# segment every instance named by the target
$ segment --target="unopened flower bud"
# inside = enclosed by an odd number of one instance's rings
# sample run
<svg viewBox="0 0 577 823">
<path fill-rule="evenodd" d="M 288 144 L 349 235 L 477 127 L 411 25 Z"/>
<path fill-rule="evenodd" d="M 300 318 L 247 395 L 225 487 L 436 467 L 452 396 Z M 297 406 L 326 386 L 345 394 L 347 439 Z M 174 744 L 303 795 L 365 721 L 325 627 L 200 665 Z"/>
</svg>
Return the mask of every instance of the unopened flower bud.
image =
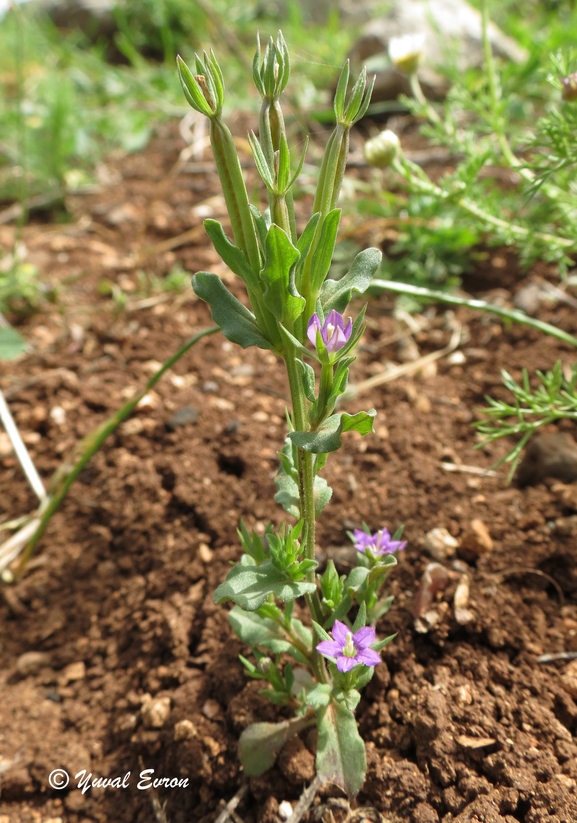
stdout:
<svg viewBox="0 0 577 823">
<path fill-rule="evenodd" d="M 389 42 L 389 56 L 392 62 L 399 71 L 409 75 L 415 72 L 419 64 L 425 40 L 425 33 L 415 33 L 392 38 Z"/>
<path fill-rule="evenodd" d="M 268 657 L 262 657 L 257 664 L 257 669 L 265 676 L 267 676 L 269 669 L 272 664 L 272 660 Z"/>
<path fill-rule="evenodd" d="M 561 78 L 562 90 L 562 100 L 569 101 L 577 100 L 577 71 L 565 77 Z"/>
<path fill-rule="evenodd" d="M 375 137 L 370 139 L 365 143 L 364 150 L 364 155 L 367 162 L 371 165 L 380 168 L 389 167 L 397 155 L 400 148 L 400 141 L 396 134 L 392 131 L 388 129 L 381 132 Z"/>
</svg>

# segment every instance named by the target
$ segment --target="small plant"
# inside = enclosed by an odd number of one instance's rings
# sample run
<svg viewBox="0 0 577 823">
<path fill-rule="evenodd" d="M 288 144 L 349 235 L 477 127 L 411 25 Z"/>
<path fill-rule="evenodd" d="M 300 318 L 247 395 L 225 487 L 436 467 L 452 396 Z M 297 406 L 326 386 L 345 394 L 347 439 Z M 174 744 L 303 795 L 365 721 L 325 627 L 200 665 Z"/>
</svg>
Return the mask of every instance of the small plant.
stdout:
<svg viewBox="0 0 577 823">
<path fill-rule="evenodd" d="M 362 435 L 372 432 L 374 409 L 353 414 L 335 411 L 338 399 L 346 389 L 349 372 L 364 326 L 364 308 L 353 318 L 346 314 L 351 298 L 366 291 L 381 261 L 381 252 L 372 248 L 358 253 L 350 269 L 339 281 L 327 279 L 341 216 L 336 204 L 345 169 L 350 129 L 366 112 L 371 94 L 364 71 L 350 88 L 348 63 L 341 72 L 334 100 L 336 123 L 323 158 L 311 217 L 300 234 L 297 230 L 291 190 L 305 158 L 293 166 L 279 99 L 290 77 L 289 54 L 281 33 L 261 52 L 259 43 L 253 64 L 253 79 L 262 98 L 258 138 L 253 132 L 249 138 L 256 166 L 268 193 L 268 209 L 263 213 L 250 203 L 233 139 L 222 118 L 224 87 L 221 69 L 212 53 L 197 58 L 194 72 L 179 57 L 178 66 L 184 93 L 192 107 L 208 117 L 213 150 L 234 235 L 232 243 L 218 221 L 205 220 L 206 231 L 224 262 L 244 281 L 251 309 L 239 301 L 216 275 L 200 271 L 193 278 L 194 292 L 210 305 L 213 317 L 227 339 L 243 347 L 257 346 L 275 353 L 286 368 L 292 407 L 287 414 L 289 433 L 280 455 L 276 499 L 297 523 L 267 528 L 263 537 L 241 525 L 239 532 L 243 555 L 214 594 L 216 603 L 234 602 L 230 620 L 236 635 L 250 647 L 255 662 L 242 658 L 248 676 L 268 684 L 262 693 L 274 703 L 293 708 L 297 717 L 280 723 L 254 723 L 242 733 L 238 752 L 247 775 L 258 775 L 269 769 L 288 737 L 311 725 L 318 727 L 317 770 L 321 783 L 333 782 L 355 795 L 363 783 L 366 766 L 364 747 L 354 716 L 361 690 L 371 678 L 380 652 L 392 638 L 377 640 L 374 625 L 390 606 L 391 600 L 380 593 L 402 542 L 384 529 L 371 535 L 368 530 L 353 533 L 359 564 L 346 576 L 340 576 L 331 560 L 322 574 L 318 574 L 315 556 L 315 520 L 330 500 L 331 490 L 320 474 L 330 453 L 340 448 L 344 432 L 355 431 Z M 295 603 L 303 597 L 309 614 L 304 623 L 296 614 Z"/>
</svg>

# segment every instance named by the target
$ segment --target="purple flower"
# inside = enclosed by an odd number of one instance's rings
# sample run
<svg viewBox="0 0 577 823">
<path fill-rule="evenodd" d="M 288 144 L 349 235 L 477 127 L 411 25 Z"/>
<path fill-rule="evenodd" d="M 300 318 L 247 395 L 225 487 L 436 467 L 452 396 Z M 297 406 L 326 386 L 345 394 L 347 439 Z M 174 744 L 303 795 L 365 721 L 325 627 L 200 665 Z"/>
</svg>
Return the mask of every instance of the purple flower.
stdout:
<svg viewBox="0 0 577 823">
<path fill-rule="evenodd" d="M 355 665 L 376 666 L 380 661 L 380 654 L 369 647 L 375 642 L 375 630 L 370 627 L 361 628 L 353 634 L 343 622 L 335 620 L 332 632 L 333 640 L 323 641 L 317 645 L 317 649 L 322 655 L 336 659 L 337 669 L 342 672 L 349 672 Z"/>
<path fill-rule="evenodd" d="M 404 549 L 406 545 L 406 541 L 393 540 L 388 530 L 384 528 L 372 535 L 362 530 L 356 529 L 353 533 L 353 540 L 357 551 L 365 553 L 368 548 L 374 556 L 389 554 Z"/>
<path fill-rule="evenodd" d="M 352 320 L 351 318 L 345 328 L 343 315 L 333 309 L 327 316 L 322 326 L 316 311 L 312 316 L 309 321 L 307 329 L 307 336 L 311 343 L 316 346 L 317 332 L 319 332 L 323 342 L 328 352 L 331 353 L 338 351 L 349 341 L 352 331 Z"/>
</svg>

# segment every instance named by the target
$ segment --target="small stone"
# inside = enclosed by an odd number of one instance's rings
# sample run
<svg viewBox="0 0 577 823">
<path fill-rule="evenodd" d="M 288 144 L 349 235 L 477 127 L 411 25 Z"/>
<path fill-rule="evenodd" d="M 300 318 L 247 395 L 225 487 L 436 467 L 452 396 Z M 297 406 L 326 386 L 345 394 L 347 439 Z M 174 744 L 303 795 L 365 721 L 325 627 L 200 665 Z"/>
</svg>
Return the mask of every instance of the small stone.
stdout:
<svg viewBox="0 0 577 823">
<path fill-rule="evenodd" d="M 194 425 L 197 421 L 199 417 L 199 411 L 190 405 L 186 405 L 176 412 L 175 412 L 166 424 L 166 428 L 170 431 L 172 431 L 179 427 L 189 425 Z"/>
<path fill-rule="evenodd" d="M 559 479 L 566 483 L 571 483 L 577 479 L 577 445 L 571 435 L 565 432 L 559 432 L 536 435 L 530 440 L 517 473 L 517 480 L 519 487 L 523 488 L 527 486 L 536 484 L 548 477 Z"/>
<path fill-rule="evenodd" d="M 205 393 L 217 393 L 219 390 L 219 384 L 214 381 L 209 380 L 205 381 L 202 387 L 202 391 Z"/>
<path fill-rule="evenodd" d="M 541 286 L 535 282 L 531 282 L 517 291 L 513 298 L 513 303 L 516 308 L 521 310 L 530 316 L 534 316 L 538 311 L 543 295 L 543 290 Z"/>
<path fill-rule="evenodd" d="M 466 361 L 466 355 L 461 351 L 456 351 L 447 356 L 446 361 L 448 365 L 452 366 L 459 365 L 463 365 Z"/>
<path fill-rule="evenodd" d="M 206 543 L 200 543 L 198 549 L 198 554 L 201 560 L 205 563 L 210 563 L 214 554 Z"/>
<path fill-rule="evenodd" d="M 208 719 L 213 720 L 219 719 L 222 715 L 221 705 L 214 699 L 208 699 L 204 704 L 202 708 L 202 712 Z"/>
<path fill-rule="evenodd" d="M 458 705 L 462 706 L 471 705 L 473 702 L 473 697 L 468 687 L 463 685 L 457 688 L 455 696 L 455 700 Z"/>
<path fill-rule="evenodd" d="M 144 726 L 151 729 L 162 728 L 168 719 L 171 708 L 171 702 L 168 696 L 153 698 L 149 695 L 143 696 L 142 714 Z"/>
<path fill-rule="evenodd" d="M 577 515 L 572 515 L 570 516 L 557 518 L 554 523 L 554 529 L 557 534 L 564 536 L 569 536 L 577 532 Z"/>
<path fill-rule="evenodd" d="M 59 678 L 59 685 L 66 685 L 69 683 L 79 681 L 84 679 L 86 675 L 86 667 L 84 661 L 78 661 L 70 664 L 64 668 Z"/>
<path fill-rule="evenodd" d="M 459 543 L 444 527 L 432 528 L 425 536 L 424 547 L 435 560 L 442 561 L 449 557 L 454 556 Z"/>
<path fill-rule="evenodd" d="M 491 551 L 494 545 L 493 541 L 486 526 L 482 520 L 475 519 L 470 523 L 470 527 L 461 539 L 459 549 L 459 555 L 469 561 L 475 561 L 479 557 Z"/>
<path fill-rule="evenodd" d="M 191 721 L 187 719 L 183 719 L 176 724 L 174 728 L 174 741 L 185 740 L 195 739 L 198 736 L 197 729 Z"/>
<path fill-rule="evenodd" d="M 67 810 L 71 812 L 79 812 L 85 806 L 85 798 L 80 788 L 69 792 L 65 797 L 64 804 Z"/>
<path fill-rule="evenodd" d="M 279 804 L 278 813 L 279 817 L 283 820 L 288 820 L 292 816 L 293 810 L 291 803 L 288 801 L 283 801 Z"/>
<path fill-rule="evenodd" d="M 47 652 L 31 651 L 24 653 L 18 657 L 15 666 L 16 671 L 20 676 L 25 677 L 35 674 L 41 669 L 50 665 L 51 656 Z"/>
<path fill-rule="evenodd" d="M 466 735 L 461 735 L 456 738 L 456 740 L 463 748 L 476 750 L 477 749 L 487 748 L 492 746 L 497 743 L 496 739 L 488 737 L 480 737 L 478 738 Z"/>
<path fill-rule="evenodd" d="M 454 598 L 454 614 L 456 622 L 461 625 L 465 625 L 475 620 L 475 616 L 472 611 L 467 608 L 469 603 L 470 587 L 469 578 L 467 574 L 463 574 L 460 579 L 455 591 Z"/>
</svg>

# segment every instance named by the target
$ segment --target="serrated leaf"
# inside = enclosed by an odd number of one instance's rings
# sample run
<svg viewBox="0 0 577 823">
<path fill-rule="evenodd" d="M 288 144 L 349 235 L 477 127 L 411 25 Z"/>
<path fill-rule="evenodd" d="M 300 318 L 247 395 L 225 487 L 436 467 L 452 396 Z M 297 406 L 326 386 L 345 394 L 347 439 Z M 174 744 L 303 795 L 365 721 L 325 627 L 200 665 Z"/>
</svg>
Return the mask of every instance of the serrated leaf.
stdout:
<svg viewBox="0 0 577 823">
<path fill-rule="evenodd" d="M 236 606 L 229 612 L 229 620 L 236 635 L 244 642 L 252 648 L 259 646 L 275 654 L 288 653 L 297 661 L 305 665 L 309 662 L 307 657 L 288 640 L 278 625 L 269 619 L 261 617 L 253 612 L 247 612 Z"/>
<path fill-rule="evenodd" d="M 0 360 L 12 360 L 25 351 L 26 343 L 24 339 L 13 328 L 9 327 L 0 327 Z"/>
<path fill-rule="evenodd" d="M 247 727 L 240 736 L 238 748 L 239 758 L 246 774 L 250 777 L 257 777 L 261 775 L 274 765 L 277 755 L 289 738 L 313 724 L 309 717 L 298 717 L 279 723 L 256 723 Z"/>
<path fill-rule="evenodd" d="M 329 705 L 317 711 L 319 734 L 316 762 L 317 775 L 323 785 L 331 782 L 342 788 L 350 795 L 356 795 L 363 784 L 366 771 L 366 761 L 365 746 L 359 734 L 354 715 L 344 704 L 332 701 Z"/>
<path fill-rule="evenodd" d="M 313 593 L 316 589 L 316 583 L 304 581 L 293 581 L 275 567 L 270 558 L 258 566 L 246 566 L 236 565 L 230 571 L 226 579 L 216 590 L 214 594 L 214 603 L 221 603 L 231 600 L 243 609 L 249 611 L 254 611 L 264 604 L 270 593 L 282 601 L 293 600 L 303 595 Z"/>
<path fill-rule="evenodd" d="M 213 319 L 220 327 L 225 337 L 232 342 L 236 343 L 245 348 L 252 346 L 257 346 L 264 349 L 273 350 L 274 346 L 264 337 L 256 322 L 254 315 L 235 297 L 228 290 L 217 275 L 205 272 L 199 272 L 193 276 L 192 283 L 195 293 L 210 306 Z"/>
<path fill-rule="evenodd" d="M 367 290 L 375 273 L 379 267 L 382 259 L 382 252 L 375 248 L 370 248 L 361 252 L 355 257 L 351 269 L 339 280 L 325 280 L 320 297 L 321 306 L 325 316 L 334 309 L 343 315 L 354 293 L 361 294 Z"/>
<path fill-rule="evenodd" d="M 316 431 L 308 432 L 297 431 L 289 433 L 292 442 L 300 448 L 316 454 L 334 452 L 342 446 L 341 434 L 348 431 L 355 431 L 365 436 L 373 430 L 373 419 L 376 415 L 376 411 L 372 409 L 367 412 L 359 412 L 353 415 L 346 413 L 338 413 L 327 418 Z"/>
</svg>

